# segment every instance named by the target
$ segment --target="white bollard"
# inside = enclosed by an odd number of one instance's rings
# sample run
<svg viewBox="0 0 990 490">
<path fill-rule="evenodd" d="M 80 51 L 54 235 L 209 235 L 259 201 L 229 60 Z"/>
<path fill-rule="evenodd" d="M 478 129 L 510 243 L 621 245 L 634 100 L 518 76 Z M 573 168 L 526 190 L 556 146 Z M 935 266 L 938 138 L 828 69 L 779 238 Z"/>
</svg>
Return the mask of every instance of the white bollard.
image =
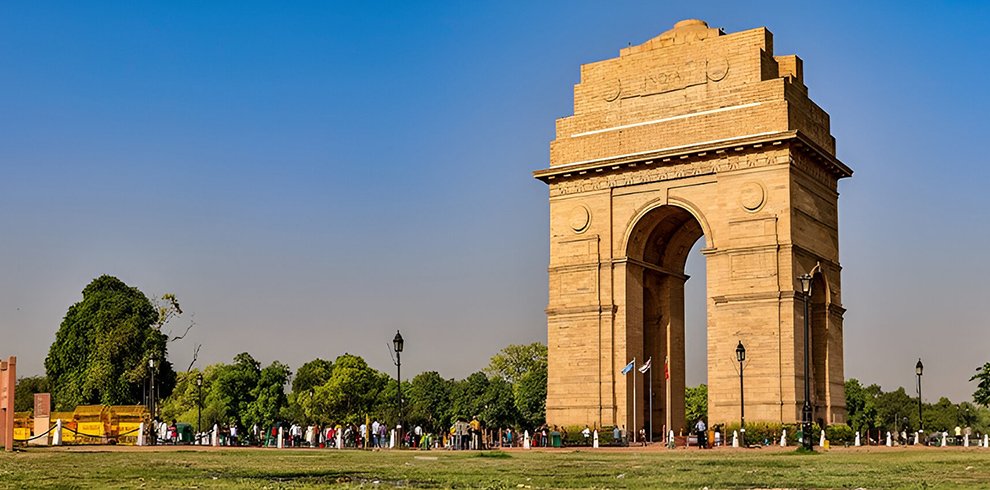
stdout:
<svg viewBox="0 0 990 490">
<path fill-rule="evenodd" d="M 969 447 L 970 445 L 969 435 L 967 434 L 965 435 L 964 436 L 964 447 Z"/>
<path fill-rule="evenodd" d="M 732 447 L 735 448 L 739 448 L 738 431 L 733 430 L 733 434 Z"/>
<path fill-rule="evenodd" d="M 62 423 L 61 419 L 57 419 L 56 423 L 55 432 L 53 437 L 52 446 L 58 446 L 62 445 Z M 142 434 L 143 436 L 143 429 Z"/>
<path fill-rule="evenodd" d="M 891 447 L 892 445 L 892 441 L 891 434 L 888 430 L 886 437 L 886 445 L 887 447 Z"/>
<path fill-rule="evenodd" d="M 941 440 L 941 447 L 946 447 L 947 445 L 947 432 L 943 432 Z"/>
<path fill-rule="evenodd" d="M 284 431 L 282 427 L 279 427 L 277 438 L 277 448 L 281 449 L 284 448 Z"/>
<path fill-rule="evenodd" d="M 396 431 L 394 428 L 390 433 L 390 437 L 389 448 L 395 448 L 396 438 Z"/>
<path fill-rule="evenodd" d="M 780 441 L 780 446 L 782 447 L 786 447 L 787 445 L 787 434 L 786 429 L 783 429 Z"/>
<path fill-rule="evenodd" d="M 344 431 L 341 429 L 337 429 L 336 432 L 335 436 L 336 440 L 336 448 L 338 449 L 342 449 L 343 445 L 342 432 Z"/>
<path fill-rule="evenodd" d="M 215 424 L 213 428 L 212 434 L 211 437 L 211 445 L 215 447 L 219 446 L 219 429 L 218 424 Z"/>
<path fill-rule="evenodd" d="M 820 441 L 819 445 L 820 447 L 824 447 L 826 442 L 826 438 L 824 430 L 822 430 L 821 433 L 820 437 Z"/>
<path fill-rule="evenodd" d="M 599 448 L 599 434 L 597 430 L 597 428 L 593 433 L 593 448 Z"/>
<path fill-rule="evenodd" d="M 857 431 L 855 435 L 855 439 L 854 446 L 856 447 L 860 447 L 861 445 L 861 436 L 859 431 Z"/>
<path fill-rule="evenodd" d="M 983 443 L 983 447 L 986 448 L 990 448 L 990 435 L 986 434 L 984 434 Z"/>
<path fill-rule="evenodd" d="M 530 449 L 530 437 L 527 429 L 524 433 L 524 439 L 523 448 L 526 449 Z"/>
</svg>

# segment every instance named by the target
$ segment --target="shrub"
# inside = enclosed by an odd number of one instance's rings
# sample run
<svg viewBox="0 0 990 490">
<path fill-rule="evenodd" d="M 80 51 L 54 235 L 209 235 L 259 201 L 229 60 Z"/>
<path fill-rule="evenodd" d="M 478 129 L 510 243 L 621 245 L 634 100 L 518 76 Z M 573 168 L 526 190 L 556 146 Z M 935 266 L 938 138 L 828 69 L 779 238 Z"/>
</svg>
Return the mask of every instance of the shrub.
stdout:
<svg viewBox="0 0 990 490">
<path fill-rule="evenodd" d="M 838 445 L 841 444 L 853 444 L 855 437 L 855 433 L 852 428 L 845 424 L 833 424 L 826 427 L 826 437 L 830 442 L 830 444 Z"/>
</svg>

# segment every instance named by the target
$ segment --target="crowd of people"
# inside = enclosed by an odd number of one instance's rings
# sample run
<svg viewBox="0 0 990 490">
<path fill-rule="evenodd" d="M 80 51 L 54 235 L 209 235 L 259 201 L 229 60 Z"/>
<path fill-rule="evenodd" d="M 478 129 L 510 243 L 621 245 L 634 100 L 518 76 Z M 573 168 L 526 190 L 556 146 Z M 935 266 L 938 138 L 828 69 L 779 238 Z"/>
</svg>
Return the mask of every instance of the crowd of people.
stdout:
<svg viewBox="0 0 990 490">
<path fill-rule="evenodd" d="M 407 448 L 425 449 L 474 450 L 490 448 L 499 445 L 513 445 L 516 441 L 512 429 L 503 429 L 496 431 L 486 429 L 477 417 L 470 419 L 458 418 L 447 431 L 433 432 L 418 424 L 404 430 L 399 426 L 389 427 L 387 423 L 373 418 L 359 424 L 300 425 L 294 422 L 279 422 L 267 427 L 253 426 L 240 438 L 237 422 L 215 426 L 207 430 L 199 432 L 188 441 L 182 438 L 178 427 L 183 424 L 155 421 L 154 426 L 160 443 L 173 444 L 185 442 L 202 445 L 279 447 L 346 448 L 374 449 L 391 448 L 397 445 Z"/>
</svg>

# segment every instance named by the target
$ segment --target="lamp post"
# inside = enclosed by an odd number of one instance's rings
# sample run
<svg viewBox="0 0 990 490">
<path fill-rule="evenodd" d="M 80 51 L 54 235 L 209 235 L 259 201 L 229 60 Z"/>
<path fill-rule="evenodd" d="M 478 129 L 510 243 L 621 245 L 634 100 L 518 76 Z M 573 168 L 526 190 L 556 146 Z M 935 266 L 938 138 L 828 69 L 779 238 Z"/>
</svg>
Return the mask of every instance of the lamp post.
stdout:
<svg viewBox="0 0 990 490">
<path fill-rule="evenodd" d="M 799 277 L 800 282 L 804 299 L 804 402 L 802 412 L 802 437 L 803 447 L 809 451 L 813 450 L 812 445 L 812 430 L 811 426 L 812 412 L 810 401 L 810 380 L 809 376 L 810 372 L 809 360 L 810 356 L 809 347 L 809 301 L 811 292 L 812 276 L 806 273 Z"/>
<path fill-rule="evenodd" d="M 923 373 L 923 369 L 924 367 L 920 357 L 915 367 L 916 369 L 917 380 L 918 402 L 919 426 L 919 432 L 923 432 L 922 405 L 922 387 L 921 380 Z"/>
<path fill-rule="evenodd" d="M 197 392 L 197 433 L 201 433 L 201 419 L 202 399 L 201 392 L 203 381 L 203 377 L 202 373 L 198 373 L 196 378 Z"/>
<path fill-rule="evenodd" d="M 398 413 L 397 417 L 398 421 L 397 440 L 398 438 L 397 447 L 401 449 L 402 445 L 402 413 L 403 413 L 401 389 L 401 353 L 404 347 L 404 340 L 399 331 L 398 330 L 393 340 L 393 347 L 396 354 L 397 380 L 397 401 Z"/>
<path fill-rule="evenodd" d="M 741 446 L 745 447 L 745 424 L 744 401 L 744 380 L 743 376 L 744 362 L 746 358 L 746 351 L 740 339 L 735 351 L 737 359 L 739 363 L 740 395 L 740 416 L 741 420 L 740 441 Z"/>
<path fill-rule="evenodd" d="M 155 401 L 155 367 L 156 361 L 153 353 L 148 362 L 150 375 L 149 396 L 148 402 L 151 419 L 151 430 L 150 445 L 156 445 L 158 436 L 157 427 L 157 423 Z"/>
</svg>

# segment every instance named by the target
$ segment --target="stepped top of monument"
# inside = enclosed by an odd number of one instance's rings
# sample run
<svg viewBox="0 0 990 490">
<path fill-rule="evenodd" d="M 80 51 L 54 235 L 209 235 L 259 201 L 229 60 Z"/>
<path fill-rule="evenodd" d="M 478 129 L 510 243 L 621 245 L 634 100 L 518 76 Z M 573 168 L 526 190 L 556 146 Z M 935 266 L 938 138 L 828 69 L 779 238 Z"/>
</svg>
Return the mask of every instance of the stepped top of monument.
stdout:
<svg viewBox="0 0 990 490">
<path fill-rule="evenodd" d="M 730 146 L 739 141 L 782 135 L 799 138 L 820 150 L 824 157 L 835 159 L 835 142 L 830 133 L 829 115 L 810 99 L 803 79 L 803 61 L 795 55 L 774 55 L 772 33 L 763 27 L 728 34 L 700 19 L 686 19 L 678 22 L 670 29 L 642 43 L 620 49 L 618 57 L 581 65 L 579 82 L 574 87 L 574 114 L 557 120 L 557 137 L 551 144 L 550 167 L 592 164 L 660 153 L 672 149 L 700 146 L 709 147 Z"/>
</svg>

